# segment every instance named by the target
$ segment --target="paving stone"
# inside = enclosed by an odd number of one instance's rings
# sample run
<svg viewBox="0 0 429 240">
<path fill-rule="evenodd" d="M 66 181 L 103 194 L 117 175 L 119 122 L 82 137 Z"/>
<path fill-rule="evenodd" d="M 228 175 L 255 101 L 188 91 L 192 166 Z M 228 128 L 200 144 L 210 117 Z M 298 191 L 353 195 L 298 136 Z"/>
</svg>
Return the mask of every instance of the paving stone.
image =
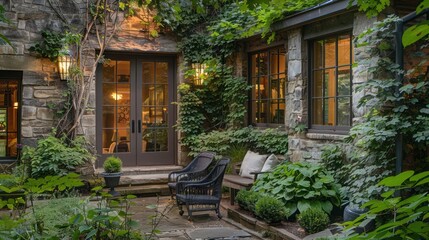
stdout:
<svg viewBox="0 0 429 240">
<path fill-rule="evenodd" d="M 330 230 L 329 229 L 325 229 L 325 230 L 320 232 L 309 235 L 302 239 L 305 240 L 311 240 L 324 237 L 328 237 L 333 236 Z"/>
<path fill-rule="evenodd" d="M 242 230 L 235 229 L 227 227 L 223 227 L 221 228 L 201 228 L 194 230 L 187 230 L 186 232 L 191 239 L 231 239 L 244 238 L 248 238 L 252 236 L 248 233 Z"/>
</svg>

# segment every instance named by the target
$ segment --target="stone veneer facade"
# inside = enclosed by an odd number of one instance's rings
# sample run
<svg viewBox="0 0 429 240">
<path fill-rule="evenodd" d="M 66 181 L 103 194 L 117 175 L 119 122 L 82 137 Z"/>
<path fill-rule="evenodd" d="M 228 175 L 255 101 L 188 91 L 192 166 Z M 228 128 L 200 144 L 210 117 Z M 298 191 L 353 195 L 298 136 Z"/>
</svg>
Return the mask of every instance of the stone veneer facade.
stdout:
<svg viewBox="0 0 429 240">
<path fill-rule="evenodd" d="M 365 30 L 373 25 L 374 19 L 369 19 L 362 13 L 354 12 L 316 22 L 302 28 L 292 29 L 288 31 L 288 85 L 286 97 L 286 116 L 287 122 L 285 123 L 289 130 L 289 156 L 292 161 L 301 161 L 301 160 L 318 162 L 321 158 L 322 148 L 327 144 L 341 141 L 345 137 L 344 135 L 323 133 L 312 133 L 310 132 L 298 134 L 294 133 L 293 129 L 299 124 L 304 124 L 309 127 L 308 117 L 309 111 L 308 94 L 308 66 L 309 62 L 308 55 L 308 41 L 304 39 L 305 35 L 312 35 L 311 37 L 327 35 L 330 32 L 335 32 L 352 28 L 354 37 L 356 37 Z M 353 90 L 359 84 L 366 80 L 367 76 L 358 75 L 358 68 L 353 68 L 353 77 L 352 81 L 353 85 L 352 97 L 353 123 L 357 121 L 363 116 L 364 112 L 363 108 L 358 108 L 358 101 L 362 97 L 362 93 L 357 93 Z M 365 57 L 362 49 L 354 46 L 354 61 L 357 62 Z"/>
<path fill-rule="evenodd" d="M 329 143 L 334 143 L 343 140 L 345 135 L 321 133 L 295 133 L 294 128 L 299 124 L 303 124 L 309 127 L 308 118 L 308 39 L 328 35 L 331 33 L 353 29 L 353 36 L 356 37 L 366 29 L 371 26 L 375 19 L 368 19 L 364 14 L 356 12 L 349 12 L 342 15 L 338 15 L 302 26 L 279 31 L 276 41 L 269 45 L 262 40 L 253 38 L 242 43 L 243 47 L 242 53 L 237 55 L 238 68 L 241 75 L 247 76 L 248 57 L 247 53 L 268 48 L 275 46 L 284 45 L 287 52 L 287 83 L 285 96 L 286 100 L 285 123 L 285 129 L 289 134 L 289 152 L 287 157 L 292 161 L 304 161 L 316 162 L 321 159 L 322 148 Z M 362 93 L 357 93 L 353 90 L 352 102 L 353 116 L 353 122 L 357 122 L 364 113 L 364 109 L 357 107 L 358 100 L 362 97 Z M 367 79 L 367 76 L 362 76 L 358 74 L 358 68 L 353 68 L 353 88 Z M 355 62 L 366 57 L 361 48 L 354 47 L 354 54 Z"/>
<path fill-rule="evenodd" d="M 77 27 L 83 27 L 86 8 L 85 0 L 77 0 L 73 1 L 61 0 L 52 2 L 45 0 L 0 0 L 6 10 L 5 16 L 10 20 L 10 24 L 0 23 L 0 32 L 11 41 L 15 49 L 7 45 L 0 45 L 0 72 L 6 70 L 23 71 L 22 83 L 21 130 L 21 144 L 34 146 L 39 138 L 47 135 L 55 125 L 54 113 L 48 108 L 49 103 L 57 103 L 62 101 L 62 93 L 66 86 L 66 81 L 60 81 L 56 64 L 47 59 L 38 58 L 29 52 L 29 48 L 42 39 L 41 32 L 48 28 L 57 31 L 64 31 L 65 22 Z M 178 53 L 177 45 L 174 37 L 167 33 L 160 33 L 158 38 L 151 37 L 149 33 L 150 29 L 155 28 L 154 24 L 149 25 L 149 29 L 143 29 L 142 21 L 152 22 L 153 13 L 147 10 L 139 9 L 135 16 L 124 19 L 118 32 L 117 37 L 113 39 L 105 52 L 129 52 L 135 54 L 165 54 L 176 55 L 176 85 L 184 80 L 179 66 L 184 62 Z M 85 136 L 91 143 L 95 144 L 96 133 L 95 108 L 95 86 L 92 85 L 88 108 L 81 122 L 79 133 Z M 84 50 L 85 76 L 87 76 L 95 59 L 96 47 Z M 187 158 L 178 149 L 178 164 L 183 165 Z"/>
</svg>

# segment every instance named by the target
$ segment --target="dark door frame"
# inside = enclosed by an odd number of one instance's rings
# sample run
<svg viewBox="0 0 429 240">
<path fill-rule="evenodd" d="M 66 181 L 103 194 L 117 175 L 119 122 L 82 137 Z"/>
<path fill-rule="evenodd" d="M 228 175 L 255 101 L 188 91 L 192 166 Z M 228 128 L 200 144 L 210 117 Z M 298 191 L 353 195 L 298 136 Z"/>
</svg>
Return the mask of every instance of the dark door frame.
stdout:
<svg viewBox="0 0 429 240">
<path fill-rule="evenodd" d="M 168 79 L 172 79 L 168 82 L 170 99 L 172 100 L 168 103 L 171 108 L 171 114 L 169 114 L 169 140 L 171 137 L 173 141 L 169 141 L 168 152 L 172 151 L 171 155 L 172 159 L 169 163 L 153 164 L 143 164 L 142 160 L 136 159 L 143 154 L 137 151 L 141 151 L 141 147 L 134 147 L 135 161 L 135 165 L 131 166 L 144 166 L 177 164 L 177 132 L 172 128 L 177 118 L 177 107 L 170 102 L 175 102 L 177 98 L 177 88 L 176 73 L 177 69 L 176 62 L 177 54 L 141 54 L 122 52 L 109 52 L 105 53 L 106 59 L 130 61 L 130 72 L 131 76 L 130 80 L 131 86 L 131 98 L 136 102 L 130 106 L 135 108 L 135 109 L 129 118 L 138 120 L 141 113 L 136 111 L 141 108 L 141 96 L 136 97 L 137 92 L 142 90 L 136 88 L 142 84 L 138 84 L 136 79 L 138 73 L 141 73 L 141 67 L 136 64 L 146 61 L 158 62 L 156 61 L 168 62 L 169 68 Z M 96 166 L 101 167 L 105 158 L 111 155 L 111 153 L 107 154 L 102 154 L 102 112 L 103 114 L 102 107 L 103 98 L 102 85 L 103 83 L 101 78 L 102 74 L 102 63 L 97 65 L 96 76 L 96 87 L 95 91 L 96 95 L 96 149 L 99 154 L 98 155 Z M 161 152 L 147 152 L 146 154 L 151 155 L 152 159 L 157 158 L 157 154 L 166 155 Z M 131 134 L 131 141 L 137 142 L 137 137 L 139 133 L 135 134 Z M 138 128 L 136 120 L 136 128 Z M 120 158 L 120 153 L 118 155 Z"/>
<path fill-rule="evenodd" d="M 23 71 L 5 70 L 0 70 L 0 80 L 17 80 L 18 82 L 18 104 L 17 115 L 18 119 L 17 126 L 17 144 L 21 143 L 21 133 L 22 111 L 22 96 L 23 90 L 22 92 L 23 84 Z M 0 157 L 0 163 L 4 163 L 7 164 L 15 162 L 17 159 L 17 157 Z"/>
</svg>

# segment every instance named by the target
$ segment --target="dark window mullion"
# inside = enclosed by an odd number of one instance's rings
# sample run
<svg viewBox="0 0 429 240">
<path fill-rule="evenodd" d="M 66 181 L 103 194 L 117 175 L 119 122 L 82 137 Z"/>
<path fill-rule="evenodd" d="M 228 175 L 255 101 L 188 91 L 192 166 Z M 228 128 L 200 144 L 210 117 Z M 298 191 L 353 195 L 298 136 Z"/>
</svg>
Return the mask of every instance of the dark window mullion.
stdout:
<svg viewBox="0 0 429 240">
<path fill-rule="evenodd" d="M 336 38 L 335 47 L 335 86 L 335 101 L 334 99 L 335 105 L 334 109 L 335 113 L 335 121 L 334 126 L 337 126 L 338 124 L 338 118 L 339 120 L 338 113 L 339 115 L 338 106 L 339 102 L 338 97 L 338 73 L 339 69 L 338 67 L 339 63 L 338 54 L 339 49 L 338 48 L 339 37 L 337 34 Z"/>
<path fill-rule="evenodd" d="M 325 86 L 326 79 L 325 78 L 325 70 L 326 68 L 325 61 L 326 63 L 325 58 L 326 54 L 325 49 L 325 40 L 323 40 L 322 55 L 322 63 L 323 69 L 322 74 L 323 78 L 322 83 L 322 125 L 326 125 L 325 118 L 325 101 L 324 99 L 326 95 Z"/>
<path fill-rule="evenodd" d="M 353 76 L 352 68 L 353 60 L 353 47 L 352 38 L 352 34 L 349 33 L 350 45 L 349 44 L 350 54 L 350 81 L 349 79 L 350 83 L 349 94 L 350 94 L 349 101 L 349 125 L 352 126 L 352 119 L 353 111 L 352 102 Z"/>
</svg>

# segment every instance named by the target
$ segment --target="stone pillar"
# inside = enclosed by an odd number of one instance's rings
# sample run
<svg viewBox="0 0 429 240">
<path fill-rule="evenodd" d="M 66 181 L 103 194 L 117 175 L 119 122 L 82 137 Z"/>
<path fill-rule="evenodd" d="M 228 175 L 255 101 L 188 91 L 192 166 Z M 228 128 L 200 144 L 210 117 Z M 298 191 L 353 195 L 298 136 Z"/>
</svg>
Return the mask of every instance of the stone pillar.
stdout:
<svg viewBox="0 0 429 240">
<path fill-rule="evenodd" d="M 353 120 L 353 124 L 359 122 L 363 116 L 368 110 L 363 107 L 358 107 L 359 101 L 365 94 L 364 90 L 356 91 L 359 86 L 366 81 L 371 78 L 371 74 L 365 71 L 366 66 L 358 65 L 353 68 L 353 79 L 352 100 Z M 374 25 L 372 24 L 378 19 L 374 18 L 368 19 L 364 13 L 356 13 L 353 24 L 353 35 L 355 39 L 363 32 Z M 354 46 L 354 61 L 357 63 L 361 61 L 369 58 L 368 51 L 372 46 L 369 44 L 366 46 Z"/>
</svg>

